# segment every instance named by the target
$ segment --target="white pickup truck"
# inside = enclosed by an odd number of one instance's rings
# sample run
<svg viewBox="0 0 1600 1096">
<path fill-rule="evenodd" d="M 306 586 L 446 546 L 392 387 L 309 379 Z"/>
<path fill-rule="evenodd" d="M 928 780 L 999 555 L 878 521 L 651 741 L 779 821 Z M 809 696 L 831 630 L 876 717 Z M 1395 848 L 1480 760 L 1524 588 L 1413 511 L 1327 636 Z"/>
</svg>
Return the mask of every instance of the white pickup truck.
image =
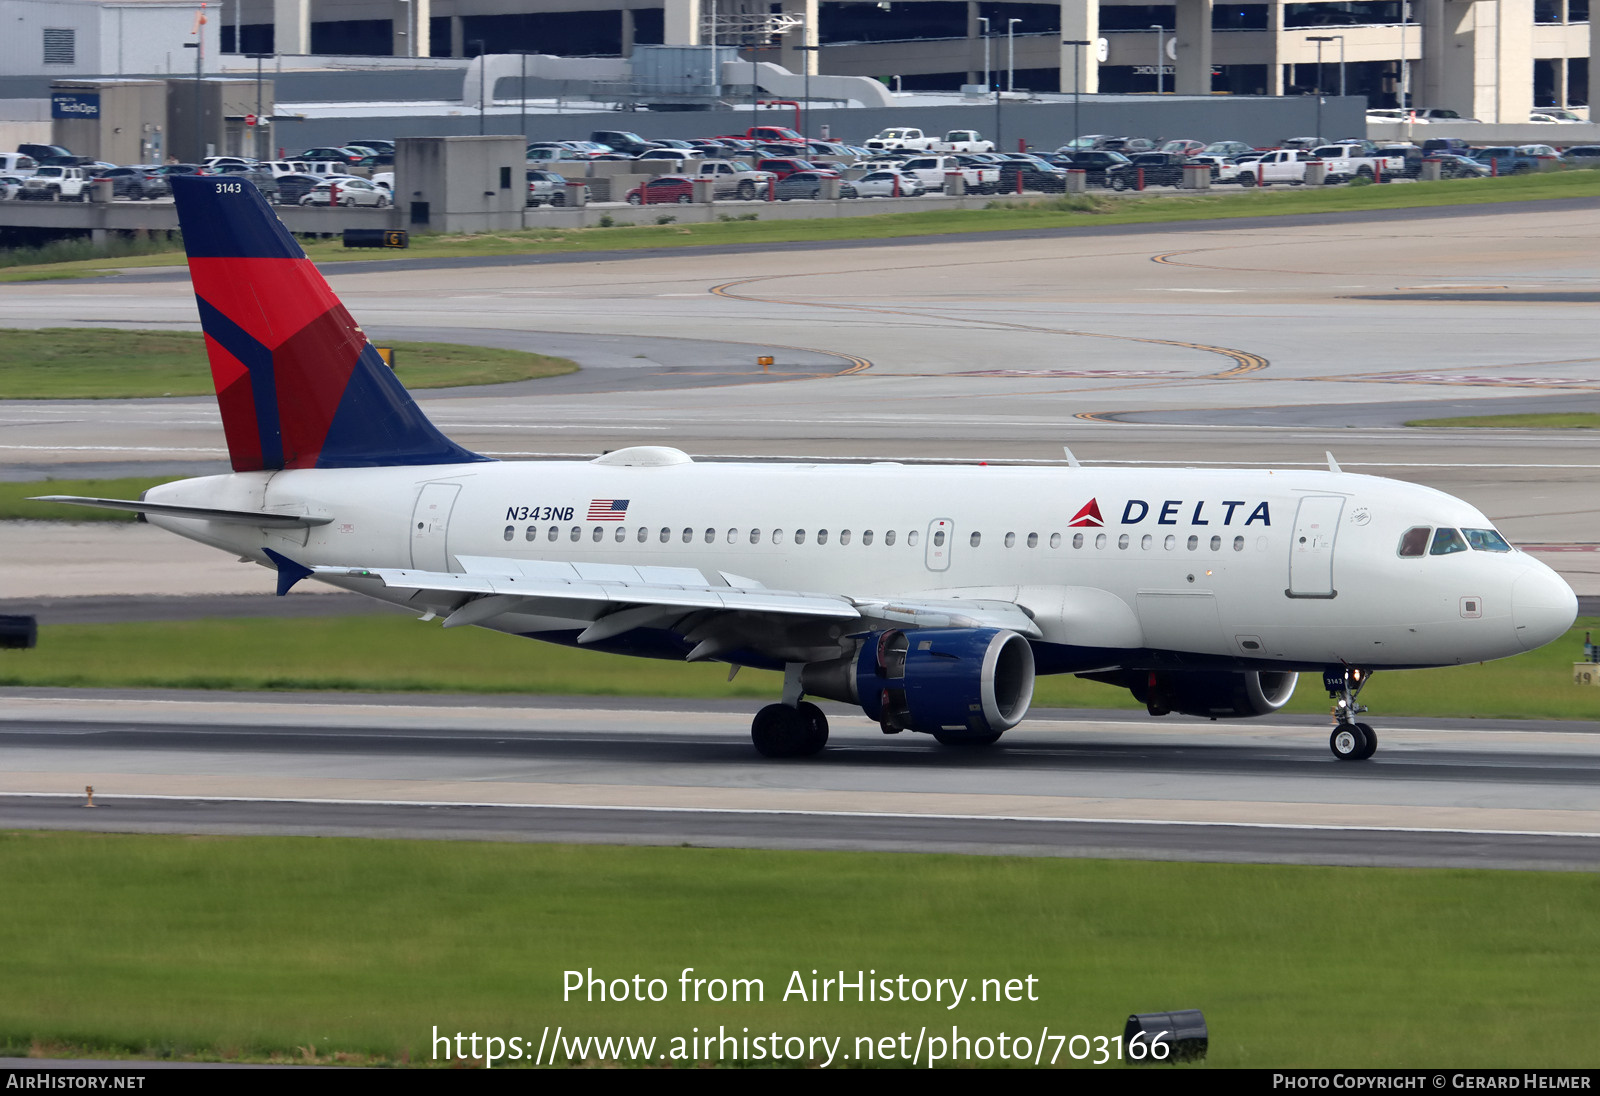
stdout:
<svg viewBox="0 0 1600 1096">
<path fill-rule="evenodd" d="M 1357 144 L 1337 144 L 1320 146 L 1312 150 L 1312 156 L 1322 159 L 1327 165 L 1327 182 L 1341 182 L 1363 177 L 1370 179 L 1387 179 L 1400 176 L 1405 170 L 1405 159 L 1403 155 L 1386 156 L 1370 153 L 1365 146 Z"/>
<path fill-rule="evenodd" d="M 86 201 L 88 196 L 89 177 L 81 167 L 39 166 L 34 174 L 24 179 L 21 198 L 32 200 L 65 201 Z"/>
<path fill-rule="evenodd" d="M 1242 164 L 1236 179 L 1241 186 L 1248 187 L 1278 183 L 1303 184 L 1308 163 L 1320 159 L 1304 149 L 1279 149 L 1262 154 L 1258 159 Z"/>
<path fill-rule="evenodd" d="M 865 142 L 864 147 L 871 152 L 912 150 L 927 151 L 938 141 L 934 136 L 924 134 L 920 129 L 897 127 L 891 127 L 880 132 Z"/>
<path fill-rule="evenodd" d="M 1000 167 L 980 167 L 973 165 L 963 165 L 958 157 L 949 155 L 911 157 L 898 168 L 902 173 L 916 178 L 925 189 L 942 191 L 945 187 L 947 174 L 960 173 L 964 179 L 968 192 L 991 193 L 999 186 Z"/>
<path fill-rule="evenodd" d="M 936 141 L 929 147 L 930 151 L 946 153 L 960 153 L 991 152 L 995 151 L 994 143 L 982 138 L 977 130 L 954 130 L 948 132 L 942 140 Z"/>
</svg>

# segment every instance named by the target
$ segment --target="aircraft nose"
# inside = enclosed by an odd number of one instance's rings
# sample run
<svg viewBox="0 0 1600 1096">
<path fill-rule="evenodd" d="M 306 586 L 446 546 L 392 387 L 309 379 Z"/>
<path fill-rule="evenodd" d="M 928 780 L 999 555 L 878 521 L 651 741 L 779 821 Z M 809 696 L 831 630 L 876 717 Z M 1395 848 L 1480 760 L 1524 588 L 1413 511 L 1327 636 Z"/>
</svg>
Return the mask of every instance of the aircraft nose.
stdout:
<svg viewBox="0 0 1600 1096">
<path fill-rule="evenodd" d="M 1576 619 L 1578 605 L 1576 595 L 1567 583 L 1551 569 L 1541 565 L 1524 573 L 1514 584 L 1512 595 L 1512 618 L 1517 641 L 1525 650 L 1534 650 L 1564 635 Z"/>
</svg>

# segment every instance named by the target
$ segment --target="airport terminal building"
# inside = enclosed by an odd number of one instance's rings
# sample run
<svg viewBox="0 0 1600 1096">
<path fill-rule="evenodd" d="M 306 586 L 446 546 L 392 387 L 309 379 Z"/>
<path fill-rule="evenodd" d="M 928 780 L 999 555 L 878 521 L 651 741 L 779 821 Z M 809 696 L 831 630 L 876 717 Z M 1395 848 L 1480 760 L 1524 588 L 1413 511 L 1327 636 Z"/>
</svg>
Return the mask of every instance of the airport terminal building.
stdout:
<svg viewBox="0 0 1600 1096">
<path fill-rule="evenodd" d="M 987 82 L 1022 90 L 1134 94 L 1162 90 L 1181 94 L 1290 95 L 1317 90 L 1366 96 L 1370 105 L 1445 108 L 1488 122 L 1524 122 L 1534 106 L 1587 105 L 1592 35 L 1588 0 L 1346 0 L 1142 3 L 1129 0 L 859 0 L 270 0 L 221 0 L 221 40 L 226 51 L 454 57 L 522 51 L 567 56 L 629 56 L 636 44 L 781 44 L 758 54 L 792 71 L 873 77 L 905 90 L 955 90 Z"/>
</svg>

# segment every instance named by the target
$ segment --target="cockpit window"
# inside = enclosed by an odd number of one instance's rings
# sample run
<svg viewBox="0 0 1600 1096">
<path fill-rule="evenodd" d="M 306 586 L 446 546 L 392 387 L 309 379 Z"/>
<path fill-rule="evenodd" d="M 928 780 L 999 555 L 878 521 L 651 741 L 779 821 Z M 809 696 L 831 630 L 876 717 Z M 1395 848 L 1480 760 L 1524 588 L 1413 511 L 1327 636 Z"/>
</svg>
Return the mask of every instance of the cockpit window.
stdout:
<svg viewBox="0 0 1600 1096">
<path fill-rule="evenodd" d="M 1415 527 L 1406 531 L 1402 537 L 1397 554 L 1402 557 L 1420 557 L 1425 553 L 1429 537 L 1431 531 L 1430 527 Z"/>
<path fill-rule="evenodd" d="M 1437 556 L 1466 551 L 1468 546 L 1465 540 L 1456 529 L 1441 527 L 1435 531 L 1429 554 Z"/>
<path fill-rule="evenodd" d="M 1502 535 L 1492 529 L 1464 529 L 1463 531 L 1470 546 L 1473 550 L 1496 552 L 1510 552 L 1512 548 Z"/>
</svg>

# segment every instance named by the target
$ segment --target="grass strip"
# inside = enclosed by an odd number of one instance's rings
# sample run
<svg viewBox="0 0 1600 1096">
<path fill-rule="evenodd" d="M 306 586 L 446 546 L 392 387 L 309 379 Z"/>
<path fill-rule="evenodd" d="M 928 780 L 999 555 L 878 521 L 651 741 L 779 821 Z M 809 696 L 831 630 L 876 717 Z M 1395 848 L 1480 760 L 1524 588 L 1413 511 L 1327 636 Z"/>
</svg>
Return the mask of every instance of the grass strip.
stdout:
<svg viewBox="0 0 1600 1096">
<path fill-rule="evenodd" d="M 61 833 L 0 833 L 0 873 L 10 893 L 0 925 L 0 1053 L 430 1065 L 433 1030 L 518 1036 L 535 1047 L 546 1024 L 568 1036 L 656 1035 L 658 1056 L 691 1032 L 842 1036 L 843 1066 L 863 1066 L 856 1039 L 916 1033 L 965 1035 L 1118 1034 L 1128 1013 L 1194 1006 L 1206 1013 L 1212 1067 L 1593 1067 L 1596 1054 L 1590 1013 L 1600 965 L 1600 881 L 1593 874 L 1240 865 L 861 853 L 534 845 L 319 838 L 129 836 Z M 1034 1002 L 807 1002 L 783 996 L 797 970 L 809 991 L 811 973 L 959 979 L 978 997 L 982 979 L 1033 978 Z M 563 972 L 592 970 L 597 978 L 662 978 L 671 996 L 663 1003 L 563 1000 Z M 760 978 L 761 1002 L 681 1002 L 679 976 L 688 967 L 695 978 Z"/>
<path fill-rule="evenodd" d="M 782 691 L 780 674 L 746 669 L 729 684 L 726 665 L 644 659 L 532 642 L 481 629 L 442 629 L 398 614 L 314 619 L 246 619 L 43 626 L 36 649 L 6 652 L 0 659 L 0 686 L 197 688 L 231 690 L 323 690 L 729 698 L 771 701 Z M 1600 691 L 1571 685 L 1571 664 L 1581 658 L 1583 631 L 1600 627 L 1600 620 L 1584 619 L 1561 641 L 1513 658 L 1459 667 L 1377 674 L 1361 697 L 1381 717 L 1391 715 L 1500 718 L 1600 719 Z M 1038 679 L 1034 707 L 1140 709 L 1127 691 L 1063 674 Z M 1329 704 L 1314 674 L 1303 677 L 1288 712 L 1325 713 Z"/>
<path fill-rule="evenodd" d="M 70 495 L 137 500 L 152 486 L 171 481 L 174 477 L 130 477 L 110 479 L 54 479 L 26 482 L 0 481 L 0 520 L 35 520 L 77 522 L 134 522 L 136 515 L 132 512 L 97 509 L 87 507 L 29 501 L 31 497 L 45 495 Z"/>
<path fill-rule="evenodd" d="M 1483 427 L 1506 428 L 1561 429 L 1600 429 L 1600 414 L 1578 412 L 1574 413 L 1514 414 L 1474 416 L 1407 421 L 1404 425 L 1410 427 Z"/>
<path fill-rule="evenodd" d="M 210 395 L 213 384 L 202 335 L 197 332 L 139 331 L 99 328 L 49 328 L 45 329 L 0 329 L 0 338 L 18 352 L 0 356 L 0 399 L 83 399 Z M 579 368 L 570 360 L 514 350 L 438 343 L 402 342 L 390 344 L 396 351 L 396 375 L 410 389 L 484 385 L 566 374 Z"/>
<path fill-rule="evenodd" d="M 1533 175 L 1359 187 L 1303 188 L 1299 187 L 1237 188 L 1201 193 L 1168 192 L 1114 197 L 1109 194 L 997 200 L 979 210 L 948 210 L 795 221 L 731 220 L 711 223 L 524 230 L 468 235 L 414 235 L 407 251 L 378 253 L 345 249 L 339 241 L 302 240 L 311 258 L 323 264 L 354 260 L 454 257 L 458 258 L 718 245 L 878 239 L 1029 229 L 1059 228 L 1465 205 L 1595 196 L 1600 190 L 1600 177 L 1594 170 L 1568 170 Z M 165 254 L 50 264 L 0 271 L 0 281 L 53 276 L 91 276 L 119 269 L 180 264 L 184 256 L 176 249 Z"/>
</svg>

